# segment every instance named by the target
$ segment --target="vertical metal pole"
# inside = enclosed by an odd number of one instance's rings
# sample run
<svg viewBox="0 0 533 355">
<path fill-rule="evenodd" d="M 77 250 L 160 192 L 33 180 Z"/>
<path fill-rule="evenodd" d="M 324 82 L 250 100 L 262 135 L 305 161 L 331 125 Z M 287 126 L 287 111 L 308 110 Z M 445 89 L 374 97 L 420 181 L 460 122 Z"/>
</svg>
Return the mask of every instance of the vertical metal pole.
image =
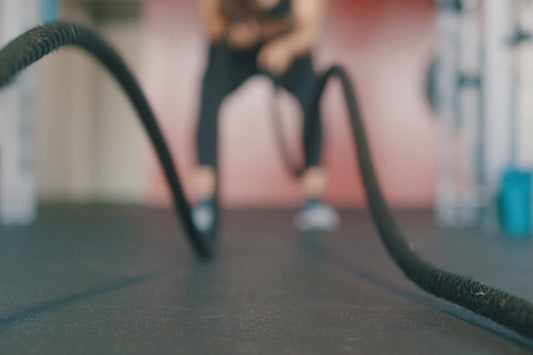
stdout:
<svg viewBox="0 0 533 355">
<path fill-rule="evenodd" d="M 436 215 L 437 223 L 442 226 L 454 226 L 456 222 L 456 208 L 458 204 L 455 177 L 454 149 L 455 145 L 455 120 L 457 109 L 457 78 L 458 68 L 457 47 L 458 25 L 458 11 L 455 7 L 453 1 L 439 1 L 439 9 L 437 17 L 438 53 L 437 84 L 437 110 L 439 117 L 439 158 Z"/>
<path fill-rule="evenodd" d="M 518 72 L 521 78 L 519 86 L 520 108 L 520 128 L 518 134 L 518 138 L 520 142 L 519 149 L 519 164 L 531 170 L 533 167 L 533 141 L 531 138 L 533 131 L 533 45 L 529 41 L 519 48 L 519 53 L 520 59 Z M 521 1 L 520 6 L 519 19 L 522 27 L 526 33 L 533 34 L 533 1 Z M 532 198 L 531 212 L 532 210 L 531 220 L 533 220 L 533 198 Z"/>
<path fill-rule="evenodd" d="M 2 91 L 0 98 L 0 222 L 7 224 L 15 223 L 20 224 L 30 223 L 36 216 L 36 198 L 33 173 L 32 150 L 33 107 L 34 109 L 33 90 L 34 82 L 32 69 L 23 72 L 16 80 L 14 84 Z M 38 2 L 31 0 L 0 0 L 0 40 L 1 46 L 38 22 Z"/>
<path fill-rule="evenodd" d="M 485 63 L 483 75 L 484 89 L 485 134 L 486 150 L 486 173 L 489 198 L 495 201 L 498 189 L 498 181 L 501 173 L 512 161 L 512 135 L 511 124 L 514 104 L 512 95 L 513 85 L 512 79 L 513 73 L 512 51 L 509 45 L 509 40 L 512 36 L 514 28 L 513 19 L 513 11 L 514 1 L 490 0 L 485 0 L 484 12 L 485 24 L 484 42 L 485 46 Z M 495 221 L 495 208 L 490 208 L 491 213 L 487 216 L 489 221 Z"/>
<path fill-rule="evenodd" d="M 530 42 L 523 44 L 519 49 L 520 63 L 519 74 L 521 78 L 519 86 L 521 120 L 519 133 L 520 145 L 519 149 L 520 153 L 519 162 L 522 166 L 533 167 L 533 139 L 531 139 L 533 132 L 533 44 Z M 533 1 L 521 1 L 520 18 L 522 27 L 526 33 L 533 33 Z"/>
<path fill-rule="evenodd" d="M 512 41 L 508 41 L 509 50 L 511 53 L 512 68 L 511 69 L 511 111 L 512 113 L 510 119 L 510 143 L 511 157 L 510 166 L 517 168 L 519 165 L 519 153 L 520 149 L 519 132 L 521 112 L 520 109 L 521 104 L 520 95 L 519 96 L 521 82 L 519 74 L 520 70 L 520 50 L 521 44 L 519 40 L 517 43 L 512 43 Z M 513 29 L 513 34 L 521 31 L 520 18 L 520 12 L 521 4 L 519 0 L 513 0 L 514 5 L 512 9 Z"/>
<path fill-rule="evenodd" d="M 480 190 L 479 171 L 480 165 L 479 160 L 482 154 L 477 150 L 481 149 L 479 132 L 480 98 L 480 51 L 480 25 L 479 21 L 480 5 L 480 0 L 464 0 L 463 9 L 460 16 L 460 35 L 459 46 L 460 84 L 458 88 L 460 94 L 459 103 L 459 119 L 461 144 L 459 157 L 460 173 L 459 188 L 460 198 L 459 225 L 474 225 L 478 218 L 478 209 L 480 205 Z"/>
</svg>

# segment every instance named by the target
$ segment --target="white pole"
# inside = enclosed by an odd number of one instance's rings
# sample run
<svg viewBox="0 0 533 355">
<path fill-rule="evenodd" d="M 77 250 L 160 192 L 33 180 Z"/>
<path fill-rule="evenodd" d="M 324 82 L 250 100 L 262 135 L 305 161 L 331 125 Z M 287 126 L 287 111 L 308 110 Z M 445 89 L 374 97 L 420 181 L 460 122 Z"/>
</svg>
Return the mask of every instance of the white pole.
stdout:
<svg viewBox="0 0 533 355">
<path fill-rule="evenodd" d="M 494 199 L 496 195 L 499 177 L 502 172 L 512 162 L 512 141 L 513 89 L 512 79 L 513 75 L 513 54 L 508 42 L 512 36 L 514 28 L 513 17 L 513 9 L 514 1 L 500 0 L 485 0 L 484 12 L 485 22 L 485 64 L 483 76 L 485 95 L 484 101 L 486 153 L 486 171 L 489 199 Z"/>
<path fill-rule="evenodd" d="M 0 222 L 7 224 L 23 224 L 30 223 L 36 217 L 36 202 L 33 172 L 32 151 L 32 132 L 34 108 L 33 91 L 33 75 L 31 69 L 25 71 L 16 79 L 14 83 L 0 92 Z M 4 45 L 10 40 L 37 23 L 38 15 L 38 2 L 34 0 L 0 0 L 0 46 Z"/>
<path fill-rule="evenodd" d="M 519 164 L 526 167 L 533 168 L 533 139 L 531 139 L 533 132 L 533 44 L 529 42 L 523 44 L 518 50 L 521 58 L 519 72 L 522 79 L 520 82 L 520 129 Z M 529 33 L 533 33 L 533 1 L 521 2 L 520 20 L 525 31 Z"/>
<path fill-rule="evenodd" d="M 438 48 L 437 85 L 437 110 L 439 118 L 439 157 L 436 214 L 437 223 L 442 226 L 455 226 L 457 218 L 456 213 L 458 202 L 458 194 L 455 176 L 456 167 L 455 160 L 455 121 L 457 110 L 457 79 L 458 67 L 457 49 L 458 23 L 459 17 L 458 12 L 451 1 L 440 1 L 437 22 Z"/>
<path fill-rule="evenodd" d="M 531 137 L 533 133 L 533 48 L 531 40 L 517 47 L 517 64 L 518 68 L 516 69 L 518 81 L 517 86 L 518 96 L 517 100 L 519 105 L 517 109 L 519 115 L 517 139 L 519 140 L 518 149 L 518 163 L 521 167 L 531 171 L 533 170 L 533 141 Z M 527 33 L 533 34 L 533 2 L 521 0 L 519 4 L 518 20 L 522 29 Z M 531 213 L 532 211 L 531 220 L 533 220 L 533 200 L 532 198 Z"/>
<path fill-rule="evenodd" d="M 471 225 L 475 223 L 478 217 L 478 210 L 480 206 L 480 193 L 482 189 L 480 175 L 482 167 L 480 160 L 483 155 L 483 147 L 480 126 L 480 102 L 481 98 L 479 81 L 481 73 L 480 42 L 480 0 L 468 0 L 463 2 L 463 9 L 461 13 L 460 30 L 460 48 L 459 52 L 460 72 L 462 84 L 458 89 L 460 93 L 459 121 L 461 134 L 460 165 L 460 200 L 459 223 L 463 225 Z"/>
</svg>

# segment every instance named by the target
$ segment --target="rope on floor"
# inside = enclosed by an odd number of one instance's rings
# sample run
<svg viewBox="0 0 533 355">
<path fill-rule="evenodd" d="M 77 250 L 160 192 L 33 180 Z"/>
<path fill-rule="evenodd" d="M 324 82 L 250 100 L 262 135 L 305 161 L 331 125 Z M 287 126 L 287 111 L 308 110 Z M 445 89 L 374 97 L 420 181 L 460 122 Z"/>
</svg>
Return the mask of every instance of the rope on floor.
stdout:
<svg viewBox="0 0 533 355">
<path fill-rule="evenodd" d="M 485 285 L 479 281 L 439 269 L 420 258 L 411 248 L 399 227 L 384 197 L 375 173 L 363 124 L 354 89 L 346 72 L 339 66 L 334 66 L 321 76 L 315 95 L 316 109 L 318 109 L 318 102 L 330 78 L 336 77 L 340 80 L 346 101 L 356 151 L 370 211 L 383 242 L 390 255 L 406 276 L 421 288 L 434 295 L 445 299 L 508 327 L 527 337 L 533 338 L 533 305 L 527 301 L 511 294 Z"/>
<path fill-rule="evenodd" d="M 382 240 L 391 256 L 407 277 L 429 293 L 457 304 L 508 327 L 525 336 L 533 339 L 533 305 L 525 300 L 500 290 L 489 287 L 478 281 L 439 269 L 423 260 L 410 248 L 393 215 L 385 200 L 376 177 L 354 89 L 346 72 L 340 66 L 334 66 L 321 76 L 316 89 L 314 102 L 318 110 L 319 100 L 329 79 L 333 77 L 339 78 L 345 95 L 356 150 L 370 210 Z M 0 51 L 0 88 L 6 86 L 17 73 L 59 47 L 71 45 L 76 45 L 86 50 L 97 58 L 116 78 L 134 106 L 158 156 L 172 193 L 176 210 L 184 224 L 187 237 L 199 257 L 205 258 L 213 255 L 215 240 L 216 224 L 210 233 L 202 234 L 196 229 L 191 218 L 190 207 L 183 193 L 176 169 L 165 141 L 144 95 L 135 79 L 122 60 L 111 47 L 92 31 L 75 24 L 63 23 L 55 23 L 37 27 L 16 38 Z"/>
</svg>

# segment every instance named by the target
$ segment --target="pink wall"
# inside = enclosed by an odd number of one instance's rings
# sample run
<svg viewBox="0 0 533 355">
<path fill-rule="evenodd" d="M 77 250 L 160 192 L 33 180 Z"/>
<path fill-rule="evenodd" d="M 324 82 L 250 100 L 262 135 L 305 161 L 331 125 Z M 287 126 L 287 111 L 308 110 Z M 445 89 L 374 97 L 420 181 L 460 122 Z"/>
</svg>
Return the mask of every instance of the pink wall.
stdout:
<svg viewBox="0 0 533 355">
<path fill-rule="evenodd" d="M 431 206 L 434 197 L 436 161 L 436 122 L 424 100 L 423 91 L 424 69 L 431 54 L 433 10 L 430 0 L 331 0 L 321 42 L 316 51 L 316 64 L 319 69 L 338 62 L 346 67 L 356 83 L 378 173 L 388 198 L 395 206 L 410 207 Z M 191 173 L 194 166 L 194 137 L 200 79 L 205 61 L 206 45 L 194 0 L 153 0 L 145 2 L 144 23 L 145 45 L 143 81 L 175 155 L 188 192 L 190 193 Z M 285 206 L 299 203 L 300 195 L 298 186 L 284 171 L 275 145 L 270 121 L 268 101 L 270 90 L 265 79 L 254 79 L 227 100 L 221 111 L 222 195 L 225 206 Z M 325 141 L 324 162 L 330 178 L 326 199 L 338 205 L 361 206 L 364 202 L 364 194 L 356 167 L 344 104 L 338 85 L 331 85 L 323 105 L 323 116 L 325 123 Z M 299 133 L 296 106 L 290 97 L 283 97 L 282 106 L 287 137 L 291 137 L 291 149 L 297 154 Z M 168 203 L 168 193 L 159 169 L 153 160 L 147 189 L 149 203 Z"/>
</svg>

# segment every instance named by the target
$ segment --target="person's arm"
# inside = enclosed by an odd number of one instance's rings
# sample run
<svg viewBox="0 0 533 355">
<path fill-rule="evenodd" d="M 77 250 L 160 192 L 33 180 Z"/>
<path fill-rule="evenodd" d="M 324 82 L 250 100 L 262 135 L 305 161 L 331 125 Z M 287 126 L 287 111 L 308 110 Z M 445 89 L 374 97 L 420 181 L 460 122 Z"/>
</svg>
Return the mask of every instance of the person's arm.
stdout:
<svg viewBox="0 0 533 355">
<path fill-rule="evenodd" d="M 210 42 L 218 42 L 222 40 L 225 34 L 226 30 L 226 24 L 227 22 L 225 16 L 221 13 L 219 4 L 220 0 L 199 0 L 200 13 L 209 38 Z"/>
<path fill-rule="evenodd" d="M 292 0 L 291 7 L 294 24 L 293 29 L 284 36 L 277 38 L 266 44 L 259 54 L 258 61 L 258 65 L 263 69 L 277 75 L 283 74 L 290 66 L 295 58 L 309 53 L 317 41 L 320 30 L 326 10 L 326 0 Z"/>
</svg>

